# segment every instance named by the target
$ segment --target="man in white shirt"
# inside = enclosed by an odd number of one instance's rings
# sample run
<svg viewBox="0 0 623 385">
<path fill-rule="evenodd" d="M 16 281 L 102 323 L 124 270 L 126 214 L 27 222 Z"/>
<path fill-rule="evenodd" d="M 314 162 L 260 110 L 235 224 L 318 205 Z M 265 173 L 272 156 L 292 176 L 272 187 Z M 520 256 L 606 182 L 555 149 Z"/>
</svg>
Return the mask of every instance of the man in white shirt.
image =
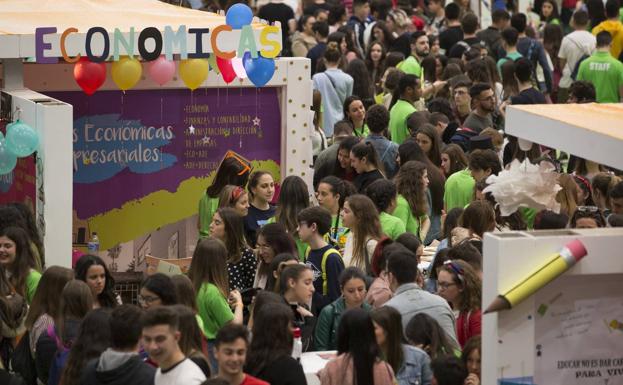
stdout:
<svg viewBox="0 0 623 385">
<path fill-rule="evenodd" d="M 150 309 L 146 312 L 143 321 L 143 334 L 142 332 L 143 346 L 149 355 L 150 359 L 157 363 L 159 367 L 156 373 L 154 385 L 199 385 L 207 379 L 200 368 L 183 354 L 178 344 L 181 334 L 179 330 L 179 317 L 171 308 L 164 306 L 154 308 Z"/>
<path fill-rule="evenodd" d="M 558 103 L 564 103 L 567 101 L 569 88 L 573 81 L 571 75 L 582 57 L 592 55 L 595 50 L 596 44 L 596 37 L 586 30 L 589 22 L 588 14 L 582 10 L 574 12 L 571 24 L 575 31 L 563 37 L 558 56 L 560 61 L 560 67 L 564 69 L 559 84 Z"/>
</svg>

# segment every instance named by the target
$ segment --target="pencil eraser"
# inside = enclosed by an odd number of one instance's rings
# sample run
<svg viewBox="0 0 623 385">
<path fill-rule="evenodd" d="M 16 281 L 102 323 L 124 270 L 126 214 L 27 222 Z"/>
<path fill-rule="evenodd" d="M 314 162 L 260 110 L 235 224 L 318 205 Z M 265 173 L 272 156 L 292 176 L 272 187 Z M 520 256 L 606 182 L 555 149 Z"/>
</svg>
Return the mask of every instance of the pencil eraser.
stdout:
<svg viewBox="0 0 623 385">
<path fill-rule="evenodd" d="M 587 251 L 584 245 L 579 239 L 576 239 L 566 244 L 565 247 L 570 251 L 574 258 L 578 261 L 582 258 L 587 254 Z"/>
</svg>

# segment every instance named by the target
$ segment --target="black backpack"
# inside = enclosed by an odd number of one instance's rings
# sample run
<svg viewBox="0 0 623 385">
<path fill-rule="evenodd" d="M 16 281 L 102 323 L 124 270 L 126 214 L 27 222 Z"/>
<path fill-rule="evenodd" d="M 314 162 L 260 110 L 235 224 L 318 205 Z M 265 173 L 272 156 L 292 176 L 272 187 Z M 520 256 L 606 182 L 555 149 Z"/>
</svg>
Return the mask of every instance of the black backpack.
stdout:
<svg viewBox="0 0 623 385">
<path fill-rule="evenodd" d="M 11 361 L 11 371 L 20 376 L 26 385 L 37 385 L 37 374 L 35 362 L 31 354 L 29 343 L 30 339 L 28 330 L 22 337 L 12 354 Z"/>
<path fill-rule="evenodd" d="M 591 56 L 586 54 L 585 54 L 580 57 L 580 58 L 577 62 L 571 74 L 571 78 L 574 80 L 576 80 L 579 72 L 579 68 L 581 63 L 585 60 Z"/>
</svg>

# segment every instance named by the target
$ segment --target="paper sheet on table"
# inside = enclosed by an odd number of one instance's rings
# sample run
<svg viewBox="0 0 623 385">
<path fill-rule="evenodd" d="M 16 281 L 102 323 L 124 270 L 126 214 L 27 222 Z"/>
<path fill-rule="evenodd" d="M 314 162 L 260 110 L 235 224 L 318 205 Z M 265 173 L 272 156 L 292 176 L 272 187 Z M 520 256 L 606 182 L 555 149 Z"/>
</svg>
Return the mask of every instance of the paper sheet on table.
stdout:
<svg viewBox="0 0 623 385">
<path fill-rule="evenodd" d="M 319 371 L 324 368 L 329 361 L 329 359 L 326 359 L 320 356 L 323 355 L 330 355 L 334 356 L 336 353 L 336 351 L 324 351 L 320 352 L 311 352 L 303 353 L 301 357 L 301 363 L 303 367 L 305 373 L 315 374 Z"/>
<path fill-rule="evenodd" d="M 535 299 L 535 384 L 596 385 L 623 385 L 623 297 L 621 293 L 623 274 L 615 274 L 606 276 L 563 276 L 537 293 Z"/>
</svg>

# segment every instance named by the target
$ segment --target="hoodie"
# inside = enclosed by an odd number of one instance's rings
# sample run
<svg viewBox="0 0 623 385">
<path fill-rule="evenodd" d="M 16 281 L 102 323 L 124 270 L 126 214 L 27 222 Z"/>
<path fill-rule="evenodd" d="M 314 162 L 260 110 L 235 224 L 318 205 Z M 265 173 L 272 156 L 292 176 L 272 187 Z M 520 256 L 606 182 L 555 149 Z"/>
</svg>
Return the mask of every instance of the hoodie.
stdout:
<svg viewBox="0 0 623 385">
<path fill-rule="evenodd" d="M 84 369 L 80 384 L 87 385 L 123 385 L 127 384 L 138 385 L 153 385 L 155 376 L 156 369 L 143 362 L 137 353 L 119 352 L 109 348 L 97 359 L 91 360 Z"/>
<path fill-rule="evenodd" d="M 592 30 L 592 34 L 596 36 L 600 32 L 605 31 L 609 32 L 612 37 L 612 44 L 610 50 L 610 52 L 614 58 L 619 58 L 619 56 L 623 50 L 623 23 L 618 20 L 605 20 L 598 25 Z"/>
</svg>

